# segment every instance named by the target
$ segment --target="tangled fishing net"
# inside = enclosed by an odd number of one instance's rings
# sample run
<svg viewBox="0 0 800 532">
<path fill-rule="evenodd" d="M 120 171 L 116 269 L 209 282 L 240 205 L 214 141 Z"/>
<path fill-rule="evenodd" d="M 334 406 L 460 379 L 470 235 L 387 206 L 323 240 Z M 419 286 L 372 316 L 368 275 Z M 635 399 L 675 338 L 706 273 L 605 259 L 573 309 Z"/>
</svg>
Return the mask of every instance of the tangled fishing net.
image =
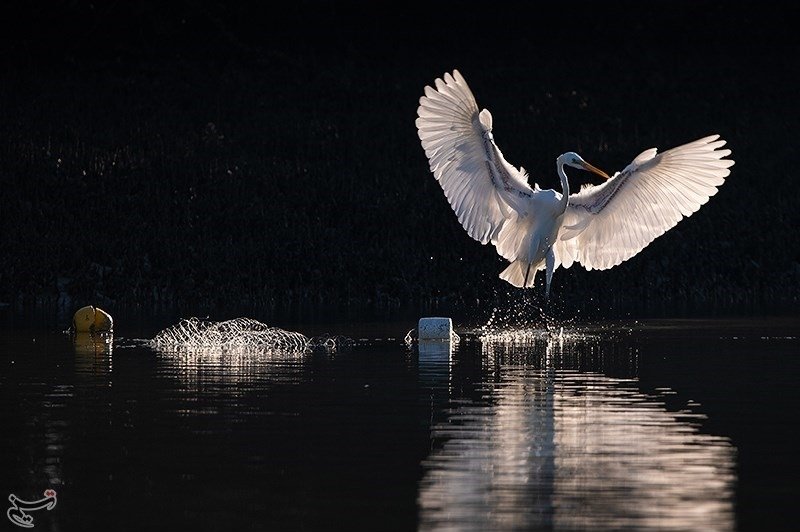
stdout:
<svg viewBox="0 0 800 532">
<path fill-rule="evenodd" d="M 182 320 L 178 323 L 159 332 L 150 342 L 150 347 L 163 351 L 191 351 L 214 350 L 245 352 L 292 352 L 301 353 L 316 349 L 321 349 L 330 352 L 352 344 L 352 340 L 342 336 L 319 336 L 310 338 L 298 332 L 284 330 L 277 327 L 269 326 L 254 319 L 246 318 L 239 318 L 223 321 L 203 320 L 193 317 Z"/>
</svg>

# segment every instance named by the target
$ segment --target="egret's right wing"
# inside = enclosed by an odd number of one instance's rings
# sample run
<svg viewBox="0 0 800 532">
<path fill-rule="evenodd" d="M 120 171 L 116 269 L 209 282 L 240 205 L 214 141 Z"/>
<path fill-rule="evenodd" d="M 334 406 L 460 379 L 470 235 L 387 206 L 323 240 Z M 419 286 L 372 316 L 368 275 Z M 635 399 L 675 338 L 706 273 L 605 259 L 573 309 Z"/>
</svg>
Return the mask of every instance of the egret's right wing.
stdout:
<svg viewBox="0 0 800 532">
<path fill-rule="evenodd" d="M 458 219 L 470 236 L 483 244 L 490 242 L 496 245 L 503 226 L 528 216 L 529 199 L 535 192 L 528 184 L 524 169 L 517 169 L 507 162 L 494 142 L 492 134 L 492 117 L 488 110 L 479 111 L 472 92 L 459 72 L 455 70 L 452 74 L 446 73 L 443 79 L 435 79 L 436 88 L 425 86 L 425 95 L 421 97 L 416 124 L 421 142 L 429 161 L 431 171 L 441 186 Z M 498 246 L 498 252 L 509 260 L 516 259 L 508 250 L 513 246 Z"/>
<path fill-rule="evenodd" d="M 656 238 L 696 211 L 716 193 L 729 174 L 734 161 L 727 158 L 732 151 L 722 148 L 726 142 L 713 135 L 658 153 L 655 148 L 644 151 L 623 170 L 601 185 L 586 187 L 569 198 L 569 204 L 564 216 L 564 224 L 554 248 L 558 264 L 568 268 L 575 261 L 579 262 L 587 269 L 608 269 L 634 256 Z"/>
</svg>

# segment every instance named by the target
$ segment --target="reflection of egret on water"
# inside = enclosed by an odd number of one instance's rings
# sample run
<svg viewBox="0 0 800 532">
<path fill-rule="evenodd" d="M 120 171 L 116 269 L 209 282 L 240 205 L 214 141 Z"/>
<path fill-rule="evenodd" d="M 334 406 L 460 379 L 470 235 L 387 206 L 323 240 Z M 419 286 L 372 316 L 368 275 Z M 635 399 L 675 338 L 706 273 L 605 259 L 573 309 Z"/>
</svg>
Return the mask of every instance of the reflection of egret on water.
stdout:
<svg viewBox="0 0 800 532">
<path fill-rule="evenodd" d="M 545 331 L 488 335 L 479 343 L 465 343 L 454 356 L 481 356 L 488 377 L 480 382 L 481 400 L 450 396 L 450 401 L 441 401 L 431 429 L 432 451 L 423 464 L 425 470 L 418 495 L 420 530 L 455 529 L 461 530 L 578 529 L 607 530 L 631 529 L 732 530 L 734 526 L 733 501 L 735 450 L 727 439 L 701 433 L 697 421 L 705 418 L 701 413 L 667 411 L 662 397 L 645 394 L 637 388 L 635 351 L 610 347 L 607 339 L 567 329 L 560 335 Z M 596 367 L 613 367 L 614 377 L 597 371 Z M 449 374 L 439 373 L 440 382 L 452 381 L 452 366 Z M 465 345 L 480 350 L 464 354 Z"/>
</svg>

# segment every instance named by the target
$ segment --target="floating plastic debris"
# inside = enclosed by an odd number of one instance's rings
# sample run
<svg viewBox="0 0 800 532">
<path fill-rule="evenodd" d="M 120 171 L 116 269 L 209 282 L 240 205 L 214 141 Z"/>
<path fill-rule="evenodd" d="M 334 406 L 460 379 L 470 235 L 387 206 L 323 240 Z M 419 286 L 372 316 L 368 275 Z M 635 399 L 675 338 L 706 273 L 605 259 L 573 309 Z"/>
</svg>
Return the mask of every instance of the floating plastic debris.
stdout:
<svg viewBox="0 0 800 532">
<path fill-rule="evenodd" d="M 419 321 L 418 328 L 408 330 L 404 338 L 404 342 L 408 347 L 423 342 L 444 342 L 456 345 L 460 342 L 461 338 L 452 328 L 451 323 L 446 332 L 439 331 L 433 334 L 426 330 L 429 324 L 423 324 L 424 318 Z M 451 318 L 435 318 L 448 320 Z"/>
<path fill-rule="evenodd" d="M 420 341 L 427 340 L 450 340 L 453 333 L 452 319 L 448 317 L 424 317 L 419 319 L 418 324 L 418 338 Z"/>
<path fill-rule="evenodd" d="M 113 318 L 106 312 L 99 308 L 90 305 L 81 308 L 76 311 L 74 315 L 72 324 L 74 332 L 81 333 L 109 332 L 113 330 Z"/>
</svg>

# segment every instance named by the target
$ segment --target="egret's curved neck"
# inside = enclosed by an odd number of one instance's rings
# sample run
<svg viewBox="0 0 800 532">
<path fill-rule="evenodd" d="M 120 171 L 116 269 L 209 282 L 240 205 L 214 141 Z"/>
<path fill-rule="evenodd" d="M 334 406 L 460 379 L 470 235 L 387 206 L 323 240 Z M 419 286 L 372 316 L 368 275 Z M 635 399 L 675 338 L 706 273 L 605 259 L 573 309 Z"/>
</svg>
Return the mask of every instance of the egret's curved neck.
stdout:
<svg viewBox="0 0 800 532">
<path fill-rule="evenodd" d="M 562 208 L 562 212 L 566 210 L 568 204 L 570 192 L 569 184 L 568 179 L 565 173 L 564 168 L 564 163 L 560 160 L 557 165 L 557 171 L 561 181 L 562 191 L 562 197 L 560 201 L 560 205 Z"/>
</svg>

